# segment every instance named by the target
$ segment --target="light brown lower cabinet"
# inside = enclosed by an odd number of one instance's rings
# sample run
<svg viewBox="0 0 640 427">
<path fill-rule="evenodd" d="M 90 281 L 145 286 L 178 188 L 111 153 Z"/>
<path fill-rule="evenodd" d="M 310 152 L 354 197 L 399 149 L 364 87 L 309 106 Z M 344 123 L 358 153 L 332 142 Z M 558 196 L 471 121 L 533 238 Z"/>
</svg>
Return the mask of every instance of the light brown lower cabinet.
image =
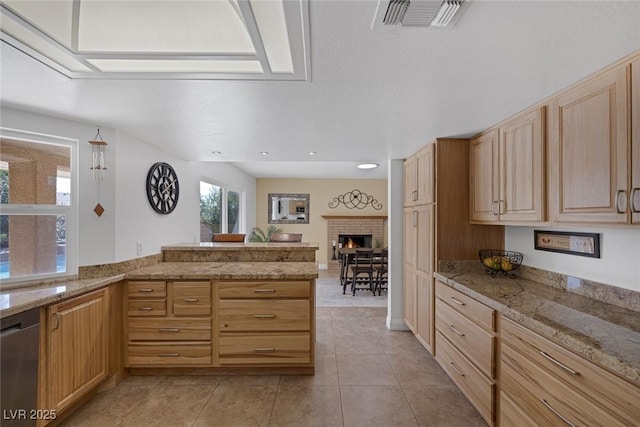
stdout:
<svg viewBox="0 0 640 427">
<path fill-rule="evenodd" d="M 109 291 L 107 287 L 99 290 L 49 306 L 46 310 L 46 374 L 47 382 L 45 392 L 46 409 L 60 413 L 98 386 L 108 376 L 109 302 Z"/>
<path fill-rule="evenodd" d="M 436 298 L 435 309 L 435 357 L 438 362 L 488 423 L 494 426 L 496 415 L 496 352 L 495 311 L 479 302 L 436 280 L 435 291 Z"/>
<path fill-rule="evenodd" d="M 635 426 L 640 422 L 640 388 L 554 343 L 503 317 L 501 321 L 501 368 L 500 383 L 501 389 L 500 426 L 528 425 L 563 426 Z"/>
</svg>

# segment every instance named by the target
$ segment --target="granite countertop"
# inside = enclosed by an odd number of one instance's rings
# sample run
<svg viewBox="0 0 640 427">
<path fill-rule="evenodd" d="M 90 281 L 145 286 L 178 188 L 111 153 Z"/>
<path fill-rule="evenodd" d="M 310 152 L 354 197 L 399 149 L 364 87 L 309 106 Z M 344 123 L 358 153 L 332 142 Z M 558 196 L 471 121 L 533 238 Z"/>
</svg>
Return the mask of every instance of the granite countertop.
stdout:
<svg viewBox="0 0 640 427">
<path fill-rule="evenodd" d="M 34 308 L 52 304 L 58 301 L 99 289 L 124 279 L 125 274 L 120 274 L 113 276 L 79 280 L 75 278 L 71 278 L 68 280 L 58 280 L 49 284 L 40 284 L 30 287 L 25 287 L 3 290 L 0 293 L 0 317 L 2 318 Z"/>
<path fill-rule="evenodd" d="M 265 279 L 270 280 L 310 280 L 318 277 L 317 264 L 313 262 L 289 262 L 283 263 L 275 262 L 174 262 L 165 262 L 132 271 L 126 274 L 126 279 L 139 280 L 150 280 L 165 279 L 169 280 L 194 279 L 222 279 L 255 280 Z"/>
<path fill-rule="evenodd" d="M 318 277 L 317 264 L 313 262 L 230 262 L 226 263 L 216 262 L 164 262 L 133 270 L 126 273 L 97 278 L 79 280 L 75 277 L 65 280 L 58 280 L 48 283 L 38 283 L 34 286 L 0 290 L 0 317 L 5 317 L 34 308 L 51 304 L 63 299 L 69 298 L 101 288 L 124 279 L 143 280 L 209 280 L 213 279 L 254 280 L 264 279 L 271 280 L 310 280 Z"/>
<path fill-rule="evenodd" d="M 207 251 L 214 250 L 219 251 L 237 251 L 239 250 L 246 251 L 259 250 L 257 251 L 273 250 L 282 251 L 283 249 L 302 250 L 315 250 L 319 249 L 319 243 L 301 242 L 287 242 L 277 243 L 273 242 L 263 243 L 244 243 L 222 242 L 202 242 L 198 243 L 180 243 L 163 246 L 162 251 L 168 250 L 175 251 Z"/>
<path fill-rule="evenodd" d="M 441 271 L 434 273 L 436 279 L 496 310 L 506 317 L 598 364 L 607 368 L 634 383 L 640 386 L 640 312 L 604 302 L 560 288 L 519 277 L 512 279 L 500 274 L 493 278 L 486 274 L 483 267 L 478 262 L 474 264 L 458 265 L 452 263 L 440 266 Z"/>
</svg>

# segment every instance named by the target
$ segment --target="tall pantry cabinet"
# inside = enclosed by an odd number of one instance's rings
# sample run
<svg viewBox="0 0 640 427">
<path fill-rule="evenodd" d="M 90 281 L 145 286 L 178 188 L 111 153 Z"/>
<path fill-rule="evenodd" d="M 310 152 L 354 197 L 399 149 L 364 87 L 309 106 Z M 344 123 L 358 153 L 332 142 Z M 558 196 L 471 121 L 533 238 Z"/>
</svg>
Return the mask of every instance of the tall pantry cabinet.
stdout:
<svg viewBox="0 0 640 427">
<path fill-rule="evenodd" d="M 434 353 L 434 282 L 433 273 L 438 269 L 438 261 L 457 260 L 477 260 L 479 249 L 502 249 L 505 229 L 501 226 L 471 225 L 469 219 L 469 143 L 467 139 L 438 138 L 404 161 L 404 269 L 403 306 L 405 322 L 425 348 Z"/>
</svg>

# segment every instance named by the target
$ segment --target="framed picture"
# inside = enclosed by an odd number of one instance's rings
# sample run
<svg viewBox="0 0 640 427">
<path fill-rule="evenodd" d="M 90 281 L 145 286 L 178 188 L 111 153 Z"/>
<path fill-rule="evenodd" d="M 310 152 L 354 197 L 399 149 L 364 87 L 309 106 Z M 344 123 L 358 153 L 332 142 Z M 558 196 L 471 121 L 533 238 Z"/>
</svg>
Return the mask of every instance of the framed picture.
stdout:
<svg viewBox="0 0 640 427">
<path fill-rule="evenodd" d="M 534 246 L 536 250 L 541 250 L 568 254 L 596 258 L 600 258 L 600 241 L 599 234 L 594 233 L 567 232 L 534 230 Z"/>
</svg>

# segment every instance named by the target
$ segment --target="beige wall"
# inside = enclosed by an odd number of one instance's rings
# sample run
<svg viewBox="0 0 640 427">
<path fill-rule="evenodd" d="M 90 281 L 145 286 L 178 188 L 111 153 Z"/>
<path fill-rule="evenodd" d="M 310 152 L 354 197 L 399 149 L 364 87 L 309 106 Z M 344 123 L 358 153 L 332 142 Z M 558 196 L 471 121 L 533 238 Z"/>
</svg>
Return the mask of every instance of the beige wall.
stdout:
<svg viewBox="0 0 640 427">
<path fill-rule="evenodd" d="M 388 210 L 387 201 L 387 179 L 256 179 L 256 226 L 266 230 L 268 215 L 268 193 L 310 193 L 310 217 L 309 224 L 275 224 L 285 232 L 302 233 L 304 242 L 319 243 L 319 249 L 316 254 L 316 259 L 319 264 L 327 265 L 327 222 L 321 215 L 387 215 Z M 370 205 L 363 209 L 348 209 L 342 203 L 335 209 L 329 208 L 329 204 L 334 198 L 355 189 L 372 196 L 382 205 L 382 209 L 378 210 L 373 209 Z M 385 230 L 385 246 L 388 241 Z"/>
</svg>

